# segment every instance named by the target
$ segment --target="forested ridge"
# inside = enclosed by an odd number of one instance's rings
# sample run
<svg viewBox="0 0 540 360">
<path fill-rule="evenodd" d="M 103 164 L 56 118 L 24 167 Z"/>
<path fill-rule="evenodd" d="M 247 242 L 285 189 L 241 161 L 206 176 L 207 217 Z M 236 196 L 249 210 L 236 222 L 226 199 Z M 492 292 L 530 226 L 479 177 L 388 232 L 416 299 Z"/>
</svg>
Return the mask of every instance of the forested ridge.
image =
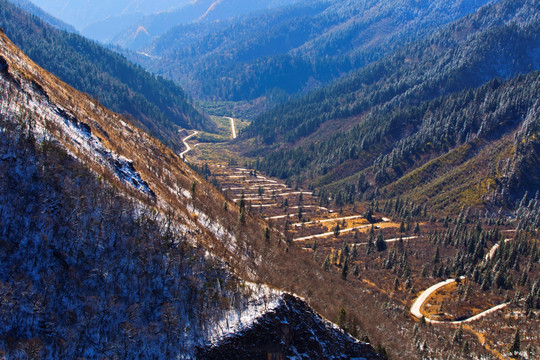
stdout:
<svg viewBox="0 0 540 360">
<path fill-rule="evenodd" d="M 54 142 L 37 143 L 31 133 L 15 126 L 3 116 L 0 121 L 3 130 L 0 134 L 0 212 L 1 218 L 0 265 L 0 356 L 10 358 L 23 354 L 36 358 L 61 358 L 92 357 L 100 354 L 112 357 L 125 357 L 129 354 L 138 354 L 144 358 L 171 356 L 192 352 L 195 345 L 204 344 L 209 335 L 207 321 L 212 318 L 215 322 L 230 309 L 226 298 L 238 301 L 234 306 L 243 307 L 242 295 L 236 292 L 238 281 L 230 276 L 226 266 L 216 259 L 205 258 L 204 252 L 192 246 L 188 235 L 169 230 L 152 207 L 119 195 L 117 189 L 103 182 Z"/>
<path fill-rule="evenodd" d="M 439 1 L 429 3 L 405 0 L 380 2 L 368 1 L 341 1 L 301 2 L 296 5 L 248 15 L 223 23 L 181 26 L 171 30 L 153 42 L 144 52 L 160 58 L 141 59 L 149 68 L 170 78 L 178 80 L 197 96 L 207 99 L 220 100 L 244 100 L 267 96 L 288 95 L 311 90 L 370 63 L 395 50 L 407 42 L 422 38 L 438 27 L 474 11 L 490 1 L 484 0 L 462 3 Z"/>
<path fill-rule="evenodd" d="M 495 77 L 506 78 L 516 74 L 529 72 L 539 67 L 538 52 L 534 50 L 538 47 L 538 5 L 521 0 L 484 8 L 479 12 L 456 22 L 425 40 L 414 43 L 379 61 L 337 82 L 297 100 L 284 104 L 258 117 L 247 131 L 250 136 L 263 136 L 266 142 L 293 142 L 313 132 L 325 121 L 356 117 L 377 107 L 401 107 L 417 104 L 428 99 L 469 88 L 474 88 Z"/>
<path fill-rule="evenodd" d="M 486 143 L 494 143 L 515 132 L 526 121 L 537 121 L 538 106 L 536 93 L 538 72 L 518 77 L 506 82 L 503 80 L 540 68 L 538 49 L 540 45 L 538 5 L 530 1 L 503 1 L 457 22 L 426 40 L 415 43 L 343 80 L 303 98 L 283 105 L 262 115 L 253 122 L 244 135 L 260 139 L 271 152 L 255 164 L 260 169 L 274 176 L 296 179 L 300 183 L 329 187 L 333 193 L 340 190 L 361 197 L 364 192 L 372 196 L 385 186 L 389 196 L 413 191 L 414 186 L 394 187 L 388 186 L 414 169 L 452 151 L 460 160 L 452 164 L 457 167 L 489 148 Z M 516 200 L 527 190 L 531 190 L 538 186 L 538 178 L 533 177 L 529 184 L 514 180 L 514 192 L 506 190 L 506 200 Z M 471 153 L 461 145 L 477 144 L 476 150 Z M 491 81 L 482 87 L 475 89 L 487 81 Z M 446 157 L 440 161 L 451 161 Z"/>
<path fill-rule="evenodd" d="M 57 30 L 6 1 L 2 0 L 0 4 L 0 25 L 8 36 L 39 65 L 53 73 L 72 86 L 89 94 L 109 108 L 125 115 L 138 126 L 171 145 L 182 146 L 177 133 L 179 128 L 212 128 L 209 120 L 190 104 L 184 91 L 172 82 L 153 75 L 141 68 L 130 63 L 123 57 L 97 44 L 78 35 Z"/>
</svg>

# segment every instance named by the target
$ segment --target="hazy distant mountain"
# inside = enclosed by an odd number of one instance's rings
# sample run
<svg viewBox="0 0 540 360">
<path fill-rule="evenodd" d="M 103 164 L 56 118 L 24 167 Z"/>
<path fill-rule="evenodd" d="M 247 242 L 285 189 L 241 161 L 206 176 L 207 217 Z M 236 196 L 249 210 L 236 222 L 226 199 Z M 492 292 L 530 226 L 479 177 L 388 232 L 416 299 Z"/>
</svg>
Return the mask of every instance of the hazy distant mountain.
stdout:
<svg viewBox="0 0 540 360">
<path fill-rule="evenodd" d="M 81 31 L 83 35 L 91 39 L 106 43 L 110 42 L 116 34 L 123 31 L 134 23 L 140 20 L 145 16 L 141 13 L 134 13 L 123 15 L 111 16 L 103 20 L 95 22 L 84 27 Z"/>
<path fill-rule="evenodd" d="M 145 46 L 156 37 L 161 35 L 176 26 L 185 24 L 196 23 L 206 23 L 218 21 L 223 21 L 233 17 L 245 14 L 253 11 L 273 8 L 302 1 L 303 0 L 259 0 L 255 1 L 251 0 L 197 0 L 175 10 L 166 11 L 151 15 L 134 22 L 122 32 L 118 32 L 112 39 L 112 43 L 133 50 L 137 50 Z M 101 40 L 110 41 L 110 37 L 99 39 Z M 92 35 L 85 31 L 84 34 Z"/>
<path fill-rule="evenodd" d="M 143 69 L 128 62 L 125 58 L 103 47 L 76 34 L 71 34 L 57 30 L 6 1 L 0 0 L 0 24 L 8 36 L 40 65 L 54 73 L 63 80 L 79 90 L 88 93 L 110 108 L 125 115 L 136 124 L 170 145 L 179 143 L 178 127 L 186 128 L 201 127 L 211 128 L 210 122 L 187 101 L 187 96 L 181 88 L 170 81 L 156 77 Z"/>
<path fill-rule="evenodd" d="M 254 99 L 282 94 L 288 95 L 309 91 L 366 65 L 378 59 L 411 41 L 423 38 L 441 26 L 464 16 L 493 1 L 488 0 L 458 1 L 437 0 L 433 1 L 398 0 L 368 1 L 335 0 L 327 1 L 301 2 L 297 5 L 246 15 L 227 22 L 180 26 L 171 30 L 157 39 L 144 51 L 152 56 L 140 61 L 156 72 L 180 82 L 192 93 L 205 99 L 236 100 Z"/>
<path fill-rule="evenodd" d="M 18 6 L 28 12 L 40 18 L 49 24 L 61 30 L 64 30 L 70 32 L 76 32 L 75 28 L 70 25 L 47 13 L 37 6 L 33 4 L 30 0 L 8 0 L 12 3 Z"/>
<path fill-rule="evenodd" d="M 301 0 L 259 0 L 255 1 L 243 0 L 198 0 L 194 1 L 184 0 L 177 1 L 167 0 L 150 1 L 146 0 L 132 0 L 110 1 L 102 0 L 90 2 L 75 0 L 54 1 L 50 0 L 35 0 L 34 3 L 49 13 L 72 25 L 84 35 L 92 39 L 104 42 L 113 42 L 118 45 L 132 49 L 137 49 L 145 45 L 155 37 L 160 35 L 177 25 L 201 21 L 205 22 L 222 20 L 255 10 L 268 8 L 296 2 Z"/>
<path fill-rule="evenodd" d="M 99 22 L 110 18 L 122 16 L 132 16 L 135 14 L 147 15 L 173 8 L 179 7 L 189 2 L 189 0 L 119 0 L 112 1 L 106 0 L 95 0 L 91 1 L 81 0 L 30 0 L 35 4 L 45 11 L 69 24 L 74 26 L 77 30 L 81 30 L 93 23 Z"/>
</svg>

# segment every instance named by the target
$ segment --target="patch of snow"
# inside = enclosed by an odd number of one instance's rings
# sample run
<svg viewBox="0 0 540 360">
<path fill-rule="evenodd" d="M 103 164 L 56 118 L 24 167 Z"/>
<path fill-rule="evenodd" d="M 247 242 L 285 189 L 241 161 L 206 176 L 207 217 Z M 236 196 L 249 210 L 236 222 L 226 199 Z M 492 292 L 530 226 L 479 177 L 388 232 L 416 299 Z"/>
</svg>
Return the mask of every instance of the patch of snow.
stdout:
<svg viewBox="0 0 540 360">
<path fill-rule="evenodd" d="M 64 141 L 71 142 L 78 151 L 85 154 L 95 162 L 108 168 L 123 182 L 137 190 L 152 196 L 153 192 L 135 169 L 132 161 L 104 147 L 100 139 L 92 133 L 91 127 L 62 107 L 52 104 L 42 90 L 36 89 L 36 85 L 20 77 L 21 87 L 17 94 L 17 100 L 10 96 L 0 98 L 0 115 L 15 122 L 21 122 L 16 117 L 25 121 L 29 122 L 31 117 L 32 123 L 28 124 L 38 142 L 62 136 Z M 4 77 L 0 77 L 0 82 L 5 89 L 11 85 Z M 65 146 L 63 146 L 73 157 L 78 158 L 77 154 Z M 59 130 L 60 134 L 54 134 L 48 130 L 52 128 Z"/>
<path fill-rule="evenodd" d="M 182 189 L 180 193 L 186 198 L 188 199 L 192 199 L 192 194 L 186 189 Z"/>
<path fill-rule="evenodd" d="M 226 337 L 240 332 L 252 326 L 259 317 L 268 312 L 278 307 L 282 298 L 283 293 L 277 290 L 272 289 L 265 285 L 247 282 L 243 283 L 250 294 L 247 305 L 240 310 L 235 309 L 228 311 L 225 315 L 209 332 L 209 339 L 213 344 Z"/>
<path fill-rule="evenodd" d="M 223 243 L 228 250 L 232 253 L 237 254 L 237 240 L 235 235 L 226 229 L 222 225 L 215 221 L 209 218 L 206 214 L 195 208 L 189 203 L 187 206 L 188 211 L 196 215 L 197 217 L 197 222 L 207 230 L 216 236 L 217 239 Z"/>
</svg>

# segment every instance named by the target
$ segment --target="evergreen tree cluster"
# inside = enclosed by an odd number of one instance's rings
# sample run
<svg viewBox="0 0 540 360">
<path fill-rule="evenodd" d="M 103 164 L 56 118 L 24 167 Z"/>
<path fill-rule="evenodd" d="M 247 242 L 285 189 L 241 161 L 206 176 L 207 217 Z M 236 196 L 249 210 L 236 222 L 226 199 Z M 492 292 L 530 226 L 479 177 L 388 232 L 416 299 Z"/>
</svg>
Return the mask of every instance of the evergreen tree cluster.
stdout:
<svg viewBox="0 0 540 360">
<path fill-rule="evenodd" d="M 432 264 L 432 276 L 436 277 L 465 276 L 480 285 L 483 290 L 498 289 L 512 290 L 518 288 L 524 288 L 529 289 L 529 303 L 534 309 L 537 305 L 538 281 L 533 277 L 537 272 L 536 268 L 540 258 L 540 252 L 534 234 L 527 231 L 518 230 L 512 238 L 505 238 L 496 225 L 490 229 L 483 229 L 480 222 L 470 225 L 466 225 L 466 220 L 461 220 L 444 232 L 437 232 L 429 234 L 429 241 L 437 247 L 437 255 L 440 247 L 454 247 L 459 251 L 451 258 L 443 259 L 435 254 Z"/>
<path fill-rule="evenodd" d="M 394 196 L 413 191 L 419 181 L 430 182 L 440 173 L 427 171 L 418 179 L 409 176 L 406 182 L 397 183 L 402 177 L 437 159 L 445 174 L 486 150 L 487 143 L 504 140 L 506 135 L 515 135 L 516 150 L 508 159 L 503 158 L 489 169 L 488 183 L 498 182 L 500 186 L 491 186 L 481 200 L 511 207 L 522 197 L 525 191 L 534 192 L 539 185 L 538 167 L 534 165 L 538 150 L 537 141 L 539 105 L 536 95 L 538 88 L 538 54 L 526 50 L 539 46 L 540 20 L 537 15 L 540 10 L 537 3 L 524 0 L 517 2 L 505 0 L 464 18 L 426 39 L 409 45 L 332 85 L 280 106 L 258 117 L 246 131 L 246 136 L 259 138 L 266 147 L 250 155 L 264 155 L 257 168 L 273 176 L 293 179 L 301 183 L 310 183 L 317 187 L 325 186 L 338 197 L 340 203 L 350 203 L 355 198 L 369 199 L 378 191 L 386 191 L 386 195 Z M 297 141 L 316 132 L 317 141 Z M 344 132 L 328 123 L 347 124 Z M 463 28 L 469 29 L 466 38 L 459 35 Z M 525 178 L 524 174 L 530 172 L 535 176 Z"/>
</svg>

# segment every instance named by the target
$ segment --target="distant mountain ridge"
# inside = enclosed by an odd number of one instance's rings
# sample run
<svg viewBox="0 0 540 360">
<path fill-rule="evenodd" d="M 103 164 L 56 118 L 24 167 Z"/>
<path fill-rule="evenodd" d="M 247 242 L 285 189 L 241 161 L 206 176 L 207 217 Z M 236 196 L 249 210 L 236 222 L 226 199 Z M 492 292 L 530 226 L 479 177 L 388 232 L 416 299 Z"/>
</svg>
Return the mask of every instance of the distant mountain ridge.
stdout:
<svg viewBox="0 0 540 360">
<path fill-rule="evenodd" d="M 456 1 L 421 2 L 410 0 L 388 1 L 334 1 L 300 2 L 292 6 L 248 15 L 223 23 L 195 26 L 181 26 L 161 36 L 143 51 L 152 56 L 139 59 L 146 66 L 155 72 L 179 81 L 191 92 L 198 97 L 206 99 L 239 101 L 266 97 L 278 94 L 290 95 L 309 91 L 366 65 L 394 51 L 408 42 L 420 39 L 441 26 L 468 14 L 493 1 L 479 0 L 470 2 Z"/>
<path fill-rule="evenodd" d="M 72 26 L 58 19 L 47 13 L 40 8 L 35 5 L 29 0 L 8 0 L 12 3 L 18 6 L 24 10 L 38 17 L 46 22 L 51 25 L 61 30 L 72 32 L 76 32 L 76 29 Z"/>
<path fill-rule="evenodd" d="M 300 1 L 302 0 L 260 0 L 256 1 L 248 0 L 197 0 L 175 9 L 152 14 L 133 22 L 130 26 L 108 38 L 107 41 L 115 45 L 132 50 L 140 50 L 148 46 L 151 41 L 167 32 L 174 27 L 195 23 L 208 23 L 225 21 L 231 18 L 259 10 L 269 9 Z M 144 29 L 143 33 L 140 29 Z"/>
<path fill-rule="evenodd" d="M 155 0 L 151 1 L 145 0 L 117 0 L 113 1 L 103 0 L 84 1 L 80 0 L 30 0 L 36 5 L 45 11 L 72 25 L 80 31 L 89 25 L 115 16 L 140 14 L 142 16 L 178 7 L 188 3 L 188 0 Z"/>
</svg>

